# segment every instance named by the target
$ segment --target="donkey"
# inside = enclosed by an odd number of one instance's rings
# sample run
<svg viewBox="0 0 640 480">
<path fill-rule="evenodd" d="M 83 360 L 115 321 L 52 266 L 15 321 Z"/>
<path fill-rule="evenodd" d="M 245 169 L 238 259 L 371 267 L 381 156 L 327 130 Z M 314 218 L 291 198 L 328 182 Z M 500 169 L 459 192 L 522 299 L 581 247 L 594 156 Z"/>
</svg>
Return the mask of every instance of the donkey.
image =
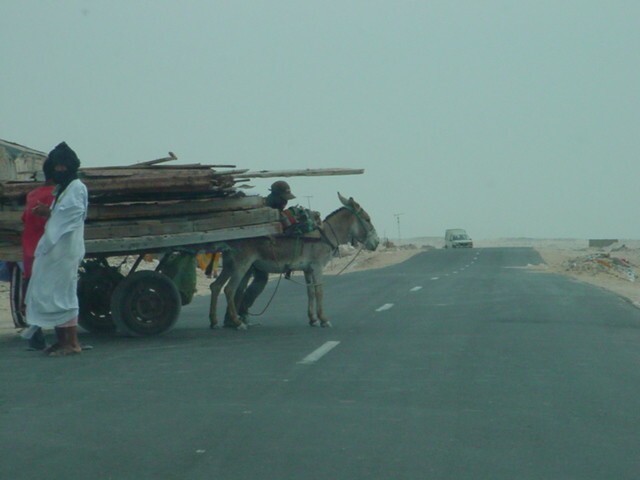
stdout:
<svg viewBox="0 0 640 480">
<path fill-rule="evenodd" d="M 338 193 L 339 198 L 343 206 L 327 216 L 320 228 L 320 238 L 290 237 L 283 236 L 271 237 L 261 237 L 228 241 L 229 249 L 223 252 L 223 268 L 217 279 L 210 285 L 211 299 L 209 316 L 211 328 L 215 328 L 218 324 L 216 310 L 218 297 L 223 286 L 227 283 L 224 291 L 227 302 L 227 312 L 229 320 L 240 329 L 245 329 L 246 325 L 238 316 L 238 311 L 234 299 L 239 285 L 243 277 L 252 266 L 267 273 L 283 273 L 289 270 L 302 270 L 306 281 L 308 300 L 308 319 L 311 326 L 331 327 L 330 321 L 325 317 L 323 309 L 323 268 L 337 251 L 339 245 L 357 241 L 363 244 L 366 249 L 373 251 L 378 247 L 379 238 L 368 214 L 353 198 L 347 199 Z"/>
</svg>

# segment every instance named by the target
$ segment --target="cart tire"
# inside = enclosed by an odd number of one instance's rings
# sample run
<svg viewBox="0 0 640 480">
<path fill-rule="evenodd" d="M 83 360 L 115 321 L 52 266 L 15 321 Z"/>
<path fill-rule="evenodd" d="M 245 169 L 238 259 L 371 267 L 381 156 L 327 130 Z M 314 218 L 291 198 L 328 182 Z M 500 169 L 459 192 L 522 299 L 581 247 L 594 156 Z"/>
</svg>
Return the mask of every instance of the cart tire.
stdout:
<svg viewBox="0 0 640 480">
<path fill-rule="evenodd" d="M 114 291 L 118 284 L 124 280 L 124 276 L 118 272 L 117 268 L 108 266 L 95 262 L 84 262 L 79 276 L 78 287 L 79 309 L 79 324 L 89 332 L 99 334 L 110 334 L 116 332 L 116 326 L 112 318 L 111 305 L 111 299 Z"/>
<path fill-rule="evenodd" d="M 181 297 L 175 285 L 169 277 L 153 271 L 141 270 L 131 274 L 118 284 L 113 293 L 111 301 L 111 309 L 113 320 L 119 332 L 133 336 L 148 336 L 160 334 L 169 330 L 177 321 L 181 307 Z"/>
<path fill-rule="evenodd" d="M 22 270 L 17 263 L 13 263 L 10 272 L 10 306 L 13 323 L 16 328 L 26 328 L 28 325 L 25 316 L 22 312 L 22 306 L 24 302 L 24 279 Z"/>
</svg>

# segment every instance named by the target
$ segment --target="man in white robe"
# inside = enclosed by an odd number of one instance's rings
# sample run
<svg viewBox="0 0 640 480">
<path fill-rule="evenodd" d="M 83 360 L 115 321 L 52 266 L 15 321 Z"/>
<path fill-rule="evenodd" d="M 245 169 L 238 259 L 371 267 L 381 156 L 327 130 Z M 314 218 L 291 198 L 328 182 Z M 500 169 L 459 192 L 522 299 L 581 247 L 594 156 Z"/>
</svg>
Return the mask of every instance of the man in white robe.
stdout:
<svg viewBox="0 0 640 480">
<path fill-rule="evenodd" d="M 58 342 L 45 351 L 51 355 L 64 355 L 81 352 L 81 348 L 77 337 L 77 325 L 79 306 L 77 294 L 78 268 L 85 254 L 84 237 L 84 225 L 88 204 L 88 193 L 85 185 L 76 177 L 80 163 L 75 153 L 63 142 L 54 149 L 49 155 L 54 167 L 53 178 L 57 186 L 54 192 L 56 199 L 50 210 L 44 205 L 36 207 L 49 217 L 45 227 L 45 231 L 36 248 L 32 275 L 26 295 L 26 312 L 28 324 L 46 328 L 55 328 Z"/>
</svg>

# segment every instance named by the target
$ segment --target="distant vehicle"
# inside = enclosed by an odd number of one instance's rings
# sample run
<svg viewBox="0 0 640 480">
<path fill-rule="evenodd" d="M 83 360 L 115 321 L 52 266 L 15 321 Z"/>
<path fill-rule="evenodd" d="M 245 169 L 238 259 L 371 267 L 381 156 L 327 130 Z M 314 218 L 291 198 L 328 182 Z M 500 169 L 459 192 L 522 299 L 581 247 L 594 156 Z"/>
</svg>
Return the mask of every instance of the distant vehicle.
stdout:
<svg viewBox="0 0 640 480">
<path fill-rule="evenodd" d="M 473 242 L 464 229 L 447 229 L 445 233 L 445 244 L 444 248 L 473 248 Z"/>
</svg>

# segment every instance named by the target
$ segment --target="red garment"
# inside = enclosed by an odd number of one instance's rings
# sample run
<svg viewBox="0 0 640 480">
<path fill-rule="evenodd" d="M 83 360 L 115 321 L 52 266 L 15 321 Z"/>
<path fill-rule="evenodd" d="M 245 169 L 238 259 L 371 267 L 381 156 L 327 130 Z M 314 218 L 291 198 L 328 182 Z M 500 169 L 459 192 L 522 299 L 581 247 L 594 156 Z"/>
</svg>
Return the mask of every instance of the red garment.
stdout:
<svg viewBox="0 0 640 480">
<path fill-rule="evenodd" d="M 45 185 L 36 188 L 27 194 L 25 209 L 22 215 L 22 220 L 24 224 L 22 239 L 24 274 L 25 278 L 30 278 L 34 259 L 34 255 L 38 242 L 43 234 L 47 218 L 34 214 L 32 210 L 36 205 L 40 203 L 51 206 L 54 200 L 53 191 L 56 185 Z"/>
</svg>

